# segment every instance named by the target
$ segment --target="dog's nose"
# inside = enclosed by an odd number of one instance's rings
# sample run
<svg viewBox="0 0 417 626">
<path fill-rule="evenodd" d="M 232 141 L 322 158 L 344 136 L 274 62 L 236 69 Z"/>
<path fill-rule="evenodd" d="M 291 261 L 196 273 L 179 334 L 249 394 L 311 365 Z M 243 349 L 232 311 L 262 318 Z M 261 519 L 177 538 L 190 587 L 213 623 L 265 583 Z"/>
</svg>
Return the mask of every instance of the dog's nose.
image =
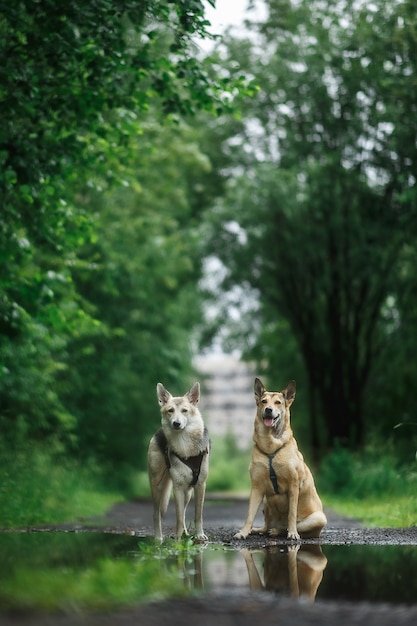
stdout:
<svg viewBox="0 0 417 626">
<path fill-rule="evenodd" d="M 273 410 L 272 409 L 271 407 L 266 407 L 264 410 L 264 414 L 268 416 L 272 415 Z"/>
<path fill-rule="evenodd" d="M 174 429 L 180 429 L 181 425 L 182 424 L 178 421 L 174 421 L 173 424 Z"/>
</svg>

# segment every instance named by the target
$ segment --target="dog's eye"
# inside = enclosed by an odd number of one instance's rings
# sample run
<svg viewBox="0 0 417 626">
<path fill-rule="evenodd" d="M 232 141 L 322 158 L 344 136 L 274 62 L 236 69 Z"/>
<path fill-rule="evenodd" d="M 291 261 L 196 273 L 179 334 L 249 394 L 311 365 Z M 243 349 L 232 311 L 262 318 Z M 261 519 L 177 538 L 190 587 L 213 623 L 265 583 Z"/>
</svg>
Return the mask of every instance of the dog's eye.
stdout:
<svg viewBox="0 0 417 626">
<path fill-rule="evenodd" d="M 184 408 L 182 410 L 183 415 L 184 414 L 188 413 L 188 409 Z"/>
<path fill-rule="evenodd" d="M 171 407 L 172 408 L 168 409 L 168 413 L 173 414 L 175 411 L 175 409 Z"/>
<path fill-rule="evenodd" d="M 265 399 L 263 399 L 261 400 L 262 404 L 267 404 L 267 400 Z"/>
<path fill-rule="evenodd" d="M 276 403 L 275 404 L 279 406 L 280 405 L 283 403 L 279 400 L 278 400 L 274 402 Z"/>
</svg>

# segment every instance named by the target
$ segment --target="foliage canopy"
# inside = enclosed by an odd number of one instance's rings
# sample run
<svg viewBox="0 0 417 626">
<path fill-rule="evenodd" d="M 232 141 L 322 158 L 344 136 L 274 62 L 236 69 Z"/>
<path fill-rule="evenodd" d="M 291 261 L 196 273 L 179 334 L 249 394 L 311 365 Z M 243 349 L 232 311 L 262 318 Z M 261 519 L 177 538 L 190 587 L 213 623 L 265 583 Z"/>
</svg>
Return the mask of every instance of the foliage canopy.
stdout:
<svg viewBox="0 0 417 626">
<path fill-rule="evenodd" d="M 417 239 L 416 144 L 417 8 L 410 0 L 372 3 L 269 0 L 267 20 L 251 26 L 258 29 L 259 39 L 229 41 L 227 59 L 240 58 L 245 72 L 253 75 L 260 88 L 257 97 L 246 103 L 243 130 L 233 142 L 242 146 L 243 177 L 237 172 L 228 197 L 213 211 L 213 238 L 209 241 L 225 266 L 224 290 L 238 295 L 243 310 L 252 297 L 257 304 L 248 317 L 251 325 L 248 343 L 253 357 L 265 362 L 275 385 L 282 378 L 275 373 L 284 370 L 289 329 L 303 360 L 308 383 L 311 438 L 315 449 L 340 443 L 356 446 L 364 441 L 365 424 L 379 422 L 391 428 L 395 425 L 395 402 L 390 402 L 391 412 L 372 418 L 379 401 L 367 399 L 367 389 L 376 389 L 376 375 L 381 373 L 382 360 L 399 353 L 394 343 L 407 326 L 410 312 L 402 307 L 407 293 L 415 290 L 414 272 Z M 397 382 L 404 396 L 404 386 L 399 372 Z"/>
<path fill-rule="evenodd" d="M 242 83 L 225 75 L 217 79 L 197 56 L 196 39 L 209 36 L 201 0 L 24 0 L 18 3 L 0 3 L 0 195 L 1 201 L 0 224 L 0 361 L 1 428 L 8 445 L 35 439 L 53 441 L 83 455 L 94 454 L 111 463 L 138 465 L 146 434 L 155 427 L 149 420 L 149 405 L 154 403 L 155 382 L 162 376 L 167 384 L 176 383 L 190 372 L 190 328 L 199 312 L 198 298 L 192 299 L 200 269 L 194 230 L 205 201 L 208 164 L 182 119 L 201 110 L 213 114 L 232 108 L 231 92 Z"/>
</svg>

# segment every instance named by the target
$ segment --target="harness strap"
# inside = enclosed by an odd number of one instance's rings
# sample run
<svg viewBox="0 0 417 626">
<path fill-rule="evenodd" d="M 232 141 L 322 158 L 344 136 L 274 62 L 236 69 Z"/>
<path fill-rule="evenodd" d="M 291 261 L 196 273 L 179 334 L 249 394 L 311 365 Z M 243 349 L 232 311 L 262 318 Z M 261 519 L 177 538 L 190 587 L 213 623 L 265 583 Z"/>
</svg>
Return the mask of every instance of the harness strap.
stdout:
<svg viewBox="0 0 417 626">
<path fill-rule="evenodd" d="M 269 463 L 269 475 L 276 495 L 279 493 L 277 477 L 276 473 L 273 467 L 273 460 L 276 454 L 279 452 L 280 448 L 273 453 L 274 454 L 268 455 Z"/>
<path fill-rule="evenodd" d="M 189 487 L 196 485 L 199 476 L 204 455 L 208 453 L 207 449 L 197 455 L 185 458 L 181 457 L 177 453 L 173 452 L 173 453 L 180 461 L 186 465 L 191 469 L 193 477 Z"/>
<path fill-rule="evenodd" d="M 155 434 L 155 438 L 159 448 L 162 453 L 163 453 L 165 460 L 166 465 L 169 470 L 171 466 L 166 436 L 165 435 L 162 428 L 160 428 Z"/>
<path fill-rule="evenodd" d="M 261 453 L 266 455 L 268 457 L 269 463 L 269 473 L 270 479 L 274 489 L 275 494 L 279 494 L 277 475 L 273 467 L 273 460 L 276 455 L 286 444 L 285 442 L 284 444 L 273 453 L 269 455 L 261 450 L 257 444 L 256 445 Z"/>
<path fill-rule="evenodd" d="M 172 452 L 181 462 L 191 469 L 192 473 L 192 479 L 190 485 L 192 488 L 197 482 L 200 474 L 202 462 L 205 454 L 208 454 L 209 448 L 208 447 L 197 455 L 184 458 L 173 451 Z M 166 465 L 169 471 L 171 466 L 171 462 L 169 454 L 168 443 L 162 428 L 157 431 L 155 436 L 159 448 L 164 455 Z M 208 439 L 207 429 L 205 429 L 204 436 Z"/>
</svg>

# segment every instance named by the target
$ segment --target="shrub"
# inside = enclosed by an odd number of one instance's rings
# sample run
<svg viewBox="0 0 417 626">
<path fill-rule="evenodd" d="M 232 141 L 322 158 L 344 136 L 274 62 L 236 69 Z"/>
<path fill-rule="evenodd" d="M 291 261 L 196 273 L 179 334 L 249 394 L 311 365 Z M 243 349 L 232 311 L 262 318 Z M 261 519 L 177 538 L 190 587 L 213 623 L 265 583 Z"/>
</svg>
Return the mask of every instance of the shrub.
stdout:
<svg viewBox="0 0 417 626">
<path fill-rule="evenodd" d="M 210 460 L 210 467 L 207 487 L 209 491 L 249 491 L 250 483 L 248 469 L 250 453 L 238 449 L 232 436 L 227 436 L 223 438 L 218 437 L 212 439 L 212 450 Z"/>
<path fill-rule="evenodd" d="M 78 518 L 99 515 L 122 497 L 119 493 L 110 493 L 104 488 L 98 469 L 92 465 L 82 465 L 76 461 L 64 458 L 40 447 L 34 447 L 11 452 L 0 448 L 0 470 L 3 478 L 0 487 L 0 526 L 5 527 L 74 521 Z"/>
<path fill-rule="evenodd" d="M 393 492 L 399 495 L 408 493 L 412 485 L 413 467 L 401 465 L 393 453 L 389 450 L 373 446 L 369 446 L 359 453 L 355 453 L 344 448 L 338 448 L 324 457 L 317 478 L 317 483 L 320 490 L 327 494 L 342 495 L 354 499 L 363 499 Z"/>
</svg>

